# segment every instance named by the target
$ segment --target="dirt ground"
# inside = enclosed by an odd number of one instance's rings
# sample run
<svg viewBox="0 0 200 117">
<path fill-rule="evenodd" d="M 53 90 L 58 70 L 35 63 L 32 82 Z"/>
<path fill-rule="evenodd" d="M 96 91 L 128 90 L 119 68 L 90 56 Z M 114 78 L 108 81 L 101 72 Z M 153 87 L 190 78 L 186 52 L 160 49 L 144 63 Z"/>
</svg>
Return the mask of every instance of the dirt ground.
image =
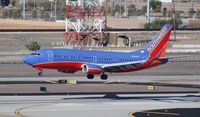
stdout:
<svg viewBox="0 0 200 117">
<path fill-rule="evenodd" d="M 50 22 L 38 21 L 21 20 L 8 19 L 0 19 L 0 29 L 65 29 L 65 24 L 63 23 Z"/>
<path fill-rule="evenodd" d="M 48 22 L 42 21 L 38 21 L 22 20 L 6 19 L 0 19 L 0 29 L 65 29 L 65 23 Z M 108 18 L 107 23 L 108 26 L 114 28 L 144 28 L 145 20 L 146 19 L 137 19 L 117 18 Z"/>
</svg>

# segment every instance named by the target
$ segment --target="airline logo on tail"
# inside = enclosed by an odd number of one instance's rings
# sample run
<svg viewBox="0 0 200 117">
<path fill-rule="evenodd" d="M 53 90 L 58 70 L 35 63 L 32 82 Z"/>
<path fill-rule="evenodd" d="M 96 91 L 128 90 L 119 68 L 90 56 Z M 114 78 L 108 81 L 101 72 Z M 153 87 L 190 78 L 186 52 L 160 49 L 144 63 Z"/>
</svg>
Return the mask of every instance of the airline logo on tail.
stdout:
<svg viewBox="0 0 200 117">
<path fill-rule="evenodd" d="M 158 44 L 163 38 L 166 34 L 167 34 L 168 30 L 166 26 L 164 26 L 162 30 L 155 38 L 150 44 L 147 48 L 147 49 L 151 54 L 152 51 Z"/>
</svg>

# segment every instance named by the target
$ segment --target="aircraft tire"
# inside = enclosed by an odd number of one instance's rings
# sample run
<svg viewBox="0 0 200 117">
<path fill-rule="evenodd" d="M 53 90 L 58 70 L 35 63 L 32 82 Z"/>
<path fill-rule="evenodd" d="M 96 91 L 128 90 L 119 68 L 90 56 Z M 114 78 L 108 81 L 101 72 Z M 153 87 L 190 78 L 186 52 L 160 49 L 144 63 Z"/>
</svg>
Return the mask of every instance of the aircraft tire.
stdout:
<svg viewBox="0 0 200 117">
<path fill-rule="evenodd" d="M 89 79 L 93 79 L 94 78 L 94 74 L 88 74 L 87 77 Z"/>
<path fill-rule="evenodd" d="M 101 77 L 102 80 L 107 80 L 108 76 L 107 74 L 102 74 Z"/>
</svg>

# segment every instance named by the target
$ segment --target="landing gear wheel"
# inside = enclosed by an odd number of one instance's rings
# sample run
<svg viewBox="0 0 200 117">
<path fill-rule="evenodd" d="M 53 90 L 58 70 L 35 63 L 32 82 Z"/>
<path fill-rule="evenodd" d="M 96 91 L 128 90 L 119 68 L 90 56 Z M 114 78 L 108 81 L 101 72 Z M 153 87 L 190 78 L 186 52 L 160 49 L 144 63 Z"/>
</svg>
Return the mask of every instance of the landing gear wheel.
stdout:
<svg viewBox="0 0 200 117">
<path fill-rule="evenodd" d="M 42 76 L 43 74 L 43 72 L 41 71 L 37 73 L 39 74 L 37 75 Z"/>
<path fill-rule="evenodd" d="M 108 76 L 109 75 L 103 74 L 100 76 L 102 80 L 107 80 Z"/>
<path fill-rule="evenodd" d="M 88 74 L 87 77 L 89 79 L 93 79 L 94 77 L 94 75 L 92 74 Z"/>
</svg>

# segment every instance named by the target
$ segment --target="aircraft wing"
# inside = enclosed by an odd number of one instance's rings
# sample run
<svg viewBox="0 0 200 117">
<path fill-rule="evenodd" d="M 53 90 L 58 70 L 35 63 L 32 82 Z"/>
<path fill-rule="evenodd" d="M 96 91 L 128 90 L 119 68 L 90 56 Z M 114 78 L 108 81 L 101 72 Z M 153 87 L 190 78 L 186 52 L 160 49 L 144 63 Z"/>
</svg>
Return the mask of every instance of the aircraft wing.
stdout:
<svg viewBox="0 0 200 117">
<path fill-rule="evenodd" d="M 101 65 L 101 66 L 105 71 L 109 72 L 114 71 L 118 71 L 120 69 L 125 70 L 130 67 L 136 67 L 141 64 L 145 62 L 146 62 L 146 60 L 143 60 L 139 61 L 129 62 L 119 63 L 105 64 Z"/>
</svg>

